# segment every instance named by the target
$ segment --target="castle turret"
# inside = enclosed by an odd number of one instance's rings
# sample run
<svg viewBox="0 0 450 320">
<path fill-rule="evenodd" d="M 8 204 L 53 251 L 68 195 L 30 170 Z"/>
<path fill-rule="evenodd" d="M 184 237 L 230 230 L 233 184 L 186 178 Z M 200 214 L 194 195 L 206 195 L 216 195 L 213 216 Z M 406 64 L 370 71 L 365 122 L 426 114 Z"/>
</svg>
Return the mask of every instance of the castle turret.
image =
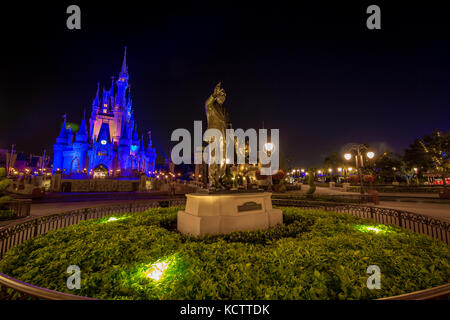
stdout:
<svg viewBox="0 0 450 320">
<path fill-rule="evenodd" d="M 137 132 L 137 126 L 135 126 L 134 132 L 132 140 L 132 144 L 137 145 L 135 146 L 139 146 L 139 138 Z"/>
<path fill-rule="evenodd" d="M 125 109 L 126 105 L 126 92 L 128 85 L 128 81 L 129 79 L 127 63 L 126 61 L 127 47 L 125 47 L 125 49 L 123 61 L 121 70 L 119 74 L 119 77 L 116 83 L 117 83 L 117 97 L 116 102 L 121 108 Z"/>
<path fill-rule="evenodd" d="M 127 124 L 125 120 L 125 116 L 124 116 L 122 121 L 121 136 L 119 141 L 118 152 L 119 161 L 120 169 L 123 170 L 129 169 L 127 161 L 130 154 L 130 148 L 131 142 L 129 138 L 128 137 L 128 131 Z"/>
<path fill-rule="evenodd" d="M 155 148 L 152 147 L 152 144 L 151 131 L 148 131 L 148 140 L 147 149 L 145 153 L 148 160 L 148 164 L 147 169 L 148 169 L 146 173 L 150 172 L 152 174 L 154 171 L 155 170 L 156 152 Z"/>
<path fill-rule="evenodd" d="M 87 162 L 86 164 L 87 156 L 87 152 L 89 147 L 88 140 L 88 135 L 85 120 L 85 113 L 83 113 L 83 118 L 81 123 L 80 128 L 76 135 L 75 140 L 73 144 L 73 160 L 77 159 L 78 163 L 78 171 L 81 171 L 86 168 L 87 170 Z M 72 164 L 72 170 L 74 167 Z"/>
<path fill-rule="evenodd" d="M 77 132 L 75 140 L 77 141 L 75 142 L 87 142 L 88 136 L 85 120 L 85 113 L 84 111 L 82 121 L 78 132 Z"/>
<path fill-rule="evenodd" d="M 66 117 L 64 117 L 64 122 L 61 130 L 59 135 L 56 140 L 56 142 L 53 147 L 54 153 L 53 163 L 53 167 L 52 172 L 54 173 L 58 170 L 62 171 L 64 162 L 64 157 L 63 153 L 67 146 L 68 137 L 66 129 Z"/>
<path fill-rule="evenodd" d="M 97 84 L 97 88 L 96 95 L 93 101 L 92 106 L 92 110 L 91 117 L 94 119 L 98 111 L 99 105 L 99 91 L 100 83 L 98 82 Z"/>
<path fill-rule="evenodd" d="M 92 139 L 93 139 L 93 135 L 94 125 L 97 115 L 100 110 L 99 109 L 101 103 L 99 100 L 99 92 L 100 84 L 98 81 L 97 86 L 97 90 L 95 98 L 93 101 L 92 106 L 91 118 L 89 120 L 90 129 L 89 133 L 89 137 Z"/>
</svg>

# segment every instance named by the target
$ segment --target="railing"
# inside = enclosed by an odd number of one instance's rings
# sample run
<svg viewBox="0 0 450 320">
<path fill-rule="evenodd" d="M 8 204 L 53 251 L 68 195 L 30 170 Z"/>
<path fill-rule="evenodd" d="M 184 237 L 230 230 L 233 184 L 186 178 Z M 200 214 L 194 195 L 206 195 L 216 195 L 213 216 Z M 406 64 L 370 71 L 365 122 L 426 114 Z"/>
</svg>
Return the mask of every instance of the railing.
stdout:
<svg viewBox="0 0 450 320">
<path fill-rule="evenodd" d="M 13 247 L 21 244 L 25 241 L 47 232 L 79 223 L 81 221 L 101 218 L 108 215 L 135 212 L 141 212 L 150 208 L 174 206 L 181 206 L 185 204 L 185 198 L 177 198 L 179 199 L 156 200 L 152 200 L 144 202 L 132 202 L 128 203 L 79 209 L 69 211 L 62 213 L 48 215 L 32 219 L 13 225 L 0 228 L 0 260 L 6 252 Z"/>
<path fill-rule="evenodd" d="M 0 229 L 0 258 L 11 248 L 20 244 L 27 240 L 49 231 L 73 225 L 85 220 L 102 218 L 109 215 L 133 212 L 141 212 L 150 208 L 176 206 L 185 206 L 185 197 L 177 199 L 153 200 L 143 203 L 136 202 L 98 207 L 73 210 L 68 212 L 40 217 Z M 426 234 L 449 244 L 450 223 L 421 215 L 398 210 L 364 206 L 324 202 L 310 202 L 301 200 L 285 199 L 273 199 L 272 204 L 280 206 L 292 206 L 310 209 L 321 209 L 346 213 L 360 217 L 372 219 L 383 224 L 394 224 L 418 233 Z M 31 298 L 57 300 L 91 300 L 91 298 L 68 294 L 35 286 L 10 277 L 0 272 L 0 299 L 7 299 L 17 294 L 22 298 Z M 393 297 L 383 298 L 387 300 L 405 300 L 444 299 L 450 297 L 450 283 L 442 286 Z"/>
<path fill-rule="evenodd" d="M 321 209 L 331 211 L 346 213 L 362 218 L 366 218 L 374 220 L 379 223 L 384 224 L 392 224 L 415 232 L 433 237 L 450 245 L 450 222 L 444 221 L 431 217 L 423 215 L 400 210 L 353 204 L 347 204 L 324 202 L 306 201 L 291 199 L 272 199 L 272 204 L 280 206 L 292 206 L 313 209 Z"/>
</svg>

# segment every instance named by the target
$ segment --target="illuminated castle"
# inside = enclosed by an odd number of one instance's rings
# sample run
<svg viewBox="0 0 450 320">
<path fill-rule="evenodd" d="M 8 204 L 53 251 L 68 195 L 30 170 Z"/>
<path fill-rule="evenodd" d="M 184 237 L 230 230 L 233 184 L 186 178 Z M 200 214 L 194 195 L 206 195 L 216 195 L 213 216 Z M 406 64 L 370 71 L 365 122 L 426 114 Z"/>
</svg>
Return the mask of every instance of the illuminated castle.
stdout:
<svg viewBox="0 0 450 320">
<path fill-rule="evenodd" d="M 111 88 L 107 90 L 103 89 L 100 96 L 100 87 L 98 83 L 96 96 L 92 105 L 92 112 L 89 121 L 89 132 L 87 127 L 84 115 L 78 132 L 74 135 L 71 127 L 67 126 L 65 118 L 63 127 L 54 145 L 53 172 L 60 171 L 66 174 L 86 173 L 95 177 L 118 176 L 133 176 L 141 172 L 149 175 L 154 171 L 156 152 L 152 145 L 150 131 L 147 147 L 145 149 L 143 138 L 139 139 L 133 113 L 132 101 L 128 84 L 129 77 L 126 59 L 126 47 L 122 66 L 119 77 L 115 83 L 113 76 Z"/>
</svg>

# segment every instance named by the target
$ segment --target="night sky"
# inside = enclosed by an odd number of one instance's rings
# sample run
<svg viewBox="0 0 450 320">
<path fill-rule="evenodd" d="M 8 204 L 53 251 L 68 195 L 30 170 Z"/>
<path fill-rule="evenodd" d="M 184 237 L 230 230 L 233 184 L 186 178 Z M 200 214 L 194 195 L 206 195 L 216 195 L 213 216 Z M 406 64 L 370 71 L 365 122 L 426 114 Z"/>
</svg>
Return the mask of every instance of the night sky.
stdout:
<svg viewBox="0 0 450 320">
<path fill-rule="evenodd" d="M 277 1 L 263 2 L 219 2 L 125 1 L 98 2 L 84 1 L 27 4 L 18 0 L 16 6 L 2 4 L 0 66 L 0 148 L 8 148 L 15 142 L 17 150 L 41 154 L 44 149 L 51 150 L 62 124 L 62 115 L 67 112 L 68 122 L 81 122 L 84 108 L 89 116 L 98 80 L 109 89 L 113 75 L 117 78 L 121 66 L 124 45 L 128 46 L 128 63 L 136 121 L 141 134 L 152 129 L 154 145 L 159 153 L 169 154 L 171 132 L 177 128 L 186 128 L 193 132 L 193 120 L 203 120 L 205 125 L 204 102 L 220 80 L 227 93 L 226 103 L 234 128 L 261 128 L 263 121 L 266 128 L 280 128 L 281 151 L 292 166 L 320 165 L 324 157 L 349 142 L 369 143 L 375 146 L 384 146 L 400 152 L 415 139 L 438 129 L 448 130 L 450 117 L 450 22 L 447 9 L 438 2 L 426 2 L 426 7 L 410 2 L 391 4 L 383 2 L 319 2 L 315 5 L 294 5 Z M 366 7 L 377 3 L 381 8 L 382 30 L 367 30 L 366 25 Z M 77 3 L 81 8 L 81 30 L 67 30 L 66 25 L 66 7 Z"/>
</svg>

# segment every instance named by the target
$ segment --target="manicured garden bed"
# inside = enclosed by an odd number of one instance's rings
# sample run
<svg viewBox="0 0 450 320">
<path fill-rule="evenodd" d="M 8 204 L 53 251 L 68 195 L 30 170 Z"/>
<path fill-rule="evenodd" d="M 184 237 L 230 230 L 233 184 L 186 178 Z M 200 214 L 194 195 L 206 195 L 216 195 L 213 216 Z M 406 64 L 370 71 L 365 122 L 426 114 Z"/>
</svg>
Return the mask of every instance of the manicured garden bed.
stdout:
<svg viewBox="0 0 450 320">
<path fill-rule="evenodd" d="M 238 232 L 223 236 L 213 236 L 201 239 L 195 239 L 181 235 L 176 230 L 176 214 L 179 208 L 160 208 L 141 213 L 92 220 L 42 235 L 10 250 L 0 262 L 0 272 L 35 285 L 69 293 L 105 299 L 371 299 L 397 295 L 429 288 L 450 282 L 450 248 L 437 240 L 391 226 L 378 225 L 373 222 L 345 214 L 295 208 L 283 208 L 285 226 L 264 231 Z M 81 270 L 81 290 L 69 290 L 66 286 L 68 275 L 66 271 L 69 265 L 78 265 Z M 379 265 L 381 272 L 381 289 L 369 290 L 365 284 L 370 275 L 365 272 L 369 265 Z"/>
</svg>

